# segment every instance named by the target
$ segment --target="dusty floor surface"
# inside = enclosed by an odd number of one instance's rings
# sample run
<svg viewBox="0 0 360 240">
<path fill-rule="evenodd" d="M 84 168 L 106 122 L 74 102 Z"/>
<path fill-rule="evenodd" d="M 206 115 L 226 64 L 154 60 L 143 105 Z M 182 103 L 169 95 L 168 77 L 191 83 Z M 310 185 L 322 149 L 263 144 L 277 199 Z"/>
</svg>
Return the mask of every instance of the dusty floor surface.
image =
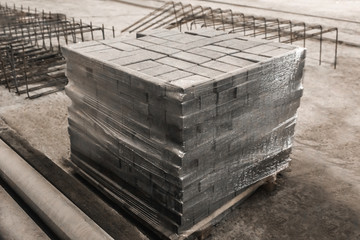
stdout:
<svg viewBox="0 0 360 240">
<path fill-rule="evenodd" d="M 328 66 L 319 67 L 310 57 L 306 67 L 304 83 L 304 94 L 298 114 L 298 120 L 294 144 L 291 169 L 279 177 L 277 190 L 269 194 L 262 190 L 258 191 L 230 215 L 214 228 L 208 239 L 360 239 L 360 149 L 359 145 L 360 132 L 360 48 L 340 46 L 338 70 L 334 70 Z M 71 103 L 62 92 L 31 101 L 7 92 L 4 88 L 0 88 L 0 117 L 27 139 L 35 147 L 41 150 L 58 164 L 63 165 L 63 160 L 69 157 L 69 141 L 67 133 L 67 106 Z M 152 10 L 126 4 L 122 1 L 81 0 L 81 9 L 79 2 L 67 0 L 57 1 L 36 0 L 34 1 L 17 1 L 17 4 L 66 13 L 70 16 L 81 17 L 99 24 L 103 22 L 109 26 L 113 25 L 120 30 Z M 242 4 L 327 16 L 359 21 L 360 1 L 331 0 L 303 1 L 285 1 L 263 0 L 261 1 L 241 1 Z M 325 19 L 324 24 L 339 26 L 344 40 L 359 42 L 359 24 Z M 278 16 L 279 13 L 251 8 L 245 9 L 239 7 L 201 1 L 192 1 L 206 5 L 237 9 L 267 16 Z M 313 19 L 312 17 L 287 14 L 285 18 L 300 19 L 322 23 L 322 19 Z M 149 6 L 162 6 L 160 1 L 139 1 L 132 2 Z M 324 54 L 331 54 L 330 50 Z"/>
</svg>

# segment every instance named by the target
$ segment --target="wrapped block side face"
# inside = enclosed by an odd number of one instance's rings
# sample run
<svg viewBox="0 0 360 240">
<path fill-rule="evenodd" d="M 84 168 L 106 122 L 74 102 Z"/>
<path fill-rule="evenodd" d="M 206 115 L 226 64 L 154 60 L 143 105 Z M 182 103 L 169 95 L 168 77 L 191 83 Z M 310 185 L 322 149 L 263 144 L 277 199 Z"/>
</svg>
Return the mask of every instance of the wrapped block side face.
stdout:
<svg viewBox="0 0 360 240">
<path fill-rule="evenodd" d="M 296 120 L 296 113 L 302 94 L 302 81 L 305 56 L 305 49 L 241 37 L 236 34 L 197 30 L 190 34 L 167 30 L 154 30 L 131 36 L 85 44 L 79 43 L 62 49 L 67 61 L 67 76 L 70 82 L 65 91 L 72 101 L 69 111 L 69 130 L 71 141 L 72 160 L 79 168 L 112 196 L 118 199 L 122 206 L 156 231 L 167 236 L 187 230 L 243 191 L 249 186 L 283 169 L 288 166 Z"/>
</svg>

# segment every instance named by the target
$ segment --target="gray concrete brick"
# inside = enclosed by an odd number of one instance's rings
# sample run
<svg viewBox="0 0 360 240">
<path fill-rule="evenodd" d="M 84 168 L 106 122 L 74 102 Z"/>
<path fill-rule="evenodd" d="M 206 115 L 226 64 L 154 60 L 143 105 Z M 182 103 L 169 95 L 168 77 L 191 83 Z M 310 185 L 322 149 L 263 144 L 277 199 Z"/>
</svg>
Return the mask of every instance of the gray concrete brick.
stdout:
<svg viewBox="0 0 360 240">
<path fill-rule="evenodd" d="M 176 34 L 178 35 L 167 36 L 164 38 L 170 41 L 176 42 L 179 43 L 186 44 L 200 40 L 201 40 L 205 37 L 200 36 L 196 36 L 188 34 Z"/>
<path fill-rule="evenodd" d="M 186 43 L 178 43 L 170 42 L 170 41 L 161 45 L 165 46 L 182 50 L 182 51 L 186 51 L 195 48 L 202 47 L 206 45 L 212 44 L 213 42 L 214 41 L 210 38 L 203 38 L 203 39 L 196 41 L 185 44 Z"/>
<path fill-rule="evenodd" d="M 268 45 L 279 47 L 284 49 L 288 49 L 291 50 L 296 48 L 298 47 L 293 45 L 287 44 L 276 42 L 270 42 L 272 43 L 268 43 Z"/>
<path fill-rule="evenodd" d="M 121 42 L 122 40 L 118 38 L 112 38 L 103 40 L 98 40 L 96 41 L 105 45 L 108 45 L 114 43 Z"/>
<path fill-rule="evenodd" d="M 229 102 L 235 99 L 237 95 L 237 88 L 232 88 L 219 92 L 218 95 L 217 104 L 221 105 L 222 104 Z"/>
<path fill-rule="evenodd" d="M 269 58 L 264 56 L 260 56 L 255 54 L 252 54 L 244 52 L 238 52 L 240 53 L 231 54 L 231 56 L 233 56 L 241 58 L 248 60 L 257 62 L 264 61 L 268 60 Z"/>
<path fill-rule="evenodd" d="M 195 48 L 203 47 L 209 45 L 213 44 L 214 42 L 213 38 L 202 38 L 204 39 L 194 42 L 188 44 L 187 50 Z"/>
<path fill-rule="evenodd" d="M 177 80 L 178 79 L 187 77 L 193 75 L 192 73 L 180 70 L 176 70 L 171 72 L 166 73 L 156 76 L 156 77 L 169 81 Z"/>
<path fill-rule="evenodd" d="M 282 48 L 278 48 L 276 49 L 262 53 L 260 54 L 262 55 L 270 57 L 273 57 L 283 55 L 289 52 L 290 51 L 292 50 Z"/>
<path fill-rule="evenodd" d="M 161 45 L 153 45 L 145 47 L 145 49 L 160 53 L 168 55 L 169 55 L 182 51 L 179 49 L 173 48 Z"/>
<path fill-rule="evenodd" d="M 142 73 L 143 73 L 147 74 L 151 76 L 155 76 L 170 72 L 175 71 L 176 69 L 176 68 L 166 65 L 162 65 L 161 63 L 161 65 L 154 67 L 143 70 Z"/>
<path fill-rule="evenodd" d="M 200 110 L 200 100 L 201 99 L 198 98 L 188 101 L 182 103 L 181 106 L 182 110 L 182 114 L 188 114 L 193 113 L 199 110 Z"/>
<path fill-rule="evenodd" d="M 237 74 L 232 77 L 232 84 L 233 86 L 237 86 L 242 84 L 246 82 L 248 79 L 248 71 L 244 71 L 244 72 Z"/>
<path fill-rule="evenodd" d="M 172 57 L 176 58 L 190 62 L 197 63 L 195 64 L 200 64 L 211 60 L 211 59 L 206 57 L 200 56 L 196 54 L 185 52 L 180 52 L 173 54 Z"/>
<path fill-rule="evenodd" d="M 225 72 L 231 72 L 236 70 L 240 68 L 239 67 L 234 65 L 229 64 L 218 61 L 213 60 L 208 62 L 207 62 L 201 65 L 203 66 L 220 71 Z"/>
<path fill-rule="evenodd" d="M 114 59 L 125 57 L 133 55 L 133 53 L 131 52 L 117 50 L 112 48 L 108 48 L 108 49 L 96 51 L 85 53 L 89 56 L 91 56 L 96 59 L 101 60 L 110 61 Z"/>
<path fill-rule="evenodd" d="M 221 92 L 225 90 L 233 87 L 233 80 L 231 76 L 229 76 L 227 77 L 222 79 L 214 82 L 213 85 L 213 92 Z"/>
<path fill-rule="evenodd" d="M 241 67 L 244 67 L 255 63 L 244 59 L 243 59 L 231 56 L 225 56 L 219 59 L 218 60 L 218 61 L 234 65 Z"/>
<path fill-rule="evenodd" d="M 211 28 L 197 28 L 199 29 L 195 29 L 188 32 L 193 33 L 200 36 L 209 37 L 207 38 L 218 36 L 227 34 L 226 32 L 220 31 L 215 30 Z"/>
<path fill-rule="evenodd" d="M 181 43 L 177 43 L 172 41 L 168 41 L 168 42 L 162 44 L 162 46 L 165 46 L 166 47 L 175 49 L 183 51 L 190 49 L 192 47 L 189 47 L 189 45 Z"/>
<path fill-rule="evenodd" d="M 213 44 L 215 45 L 224 47 L 231 48 L 239 50 L 243 50 L 257 46 L 262 45 L 262 43 L 252 42 L 254 41 L 248 41 L 237 39 L 229 39 L 229 40 L 218 42 Z"/>
<path fill-rule="evenodd" d="M 190 68 L 187 68 L 186 71 L 188 71 L 198 75 L 210 78 L 212 78 L 223 74 L 223 72 L 222 72 L 205 67 L 199 66 L 194 66 Z"/>
<path fill-rule="evenodd" d="M 128 65 L 125 66 L 127 67 L 137 71 L 142 71 L 146 69 L 152 68 L 160 66 L 162 66 L 161 64 L 151 60 L 148 60 L 144 61 Z"/>
<path fill-rule="evenodd" d="M 177 87 L 179 87 L 183 89 L 185 89 L 201 84 L 205 83 L 209 81 L 211 81 L 211 79 L 209 78 L 196 75 L 193 75 L 191 76 L 173 81 L 171 81 L 171 84 Z"/>
<path fill-rule="evenodd" d="M 215 60 L 221 57 L 226 55 L 226 53 L 223 53 L 204 48 L 196 48 L 188 50 L 188 52 L 202 56 Z"/>
<path fill-rule="evenodd" d="M 153 31 L 155 32 L 150 32 L 150 34 L 148 34 L 148 35 L 156 37 L 165 39 L 168 36 L 176 35 L 178 34 L 182 34 L 179 30 L 175 29 L 169 29 L 171 30 L 165 29 L 154 29 L 152 30 L 146 30 L 145 33 L 149 31 Z"/>
<path fill-rule="evenodd" d="M 98 45 L 101 45 L 101 43 L 94 41 L 89 41 L 85 42 L 82 42 L 71 44 L 70 43 L 69 48 L 74 49 L 78 49 L 90 47 Z"/>
<path fill-rule="evenodd" d="M 201 109 L 205 109 L 211 107 L 212 107 L 216 104 L 217 100 L 217 94 L 215 93 L 211 93 L 209 94 L 200 96 L 199 99 L 200 97 L 200 107 Z"/>
<path fill-rule="evenodd" d="M 99 45 L 92 45 L 82 48 L 77 49 L 78 52 L 85 53 L 94 52 L 102 50 L 111 49 L 111 47 L 101 44 Z"/>
<path fill-rule="evenodd" d="M 139 36 L 137 35 L 146 36 L 154 36 L 161 35 L 164 31 L 168 32 L 169 30 L 161 28 L 157 29 L 148 29 L 141 32 L 137 32 L 136 35 Z"/>
<path fill-rule="evenodd" d="M 181 103 L 181 104 L 173 102 L 174 101 L 166 101 L 166 111 L 172 114 L 176 115 L 184 115 L 193 113 L 198 111 L 199 109 L 200 111 L 200 99 L 198 98 L 187 101 Z"/>
<path fill-rule="evenodd" d="M 215 51 L 222 53 L 230 54 L 235 53 L 240 51 L 238 50 L 232 49 L 219 46 L 211 45 L 207 45 L 209 46 L 204 46 L 203 48 Z"/>
<path fill-rule="evenodd" d="M 195 64 L 185 61 L 177 59 L 170 57 L 164 57 L 166 58 L 159 59 L 158 62 L 171 66 L 172 66 L 179 69 L 186 69 L 195 66 Z"/>
<path fill-rule="evenodd" d="M 174 31 L 174 30 L 170 32 L 169 33 L 169 34 L 164 33 L 164 35 L 156 35 L 156 37 L 157 37 L 168 40 L 169 41 L 173 42 L 177 42 L 176 40 L 181 38 L 183 35 L 183 33 L 179 31 Z"/>
<path fill-rule="evenodd" d="M 107 45 L 113 48 L 125 51 L 131 51 L 140 49 L 139 47 L 131 45 L 118 41 L 116 42 L 111 43 L 107 44 L 104 45 Z"/>
<path fill-rule="evenodd" d="M 201 40 L 205 38 L 208 38 L 203 36 L 198 35 L 190 34 L 192 33 L 185 32 L 185 36 L 184 40 L 181 40 L 181 43 L 188 43 Z"/>
<path fill-rule="evenodd" d="M 244 50 L 244 52 L 255 54 L 260 54 L 273 50 L 277 49 L 279 47 L 268 45 L 262 45 L 258 46 Z"/>
<path fill-rule="evenodd" d="M 138 39 L 129 39 L 131 40 L 121 41 L 124 43 L 135 46 L 142 48 L 146 47 L 147 46 L 154 45 L 154 43 L 142 41 Z"/>
<path fill-rule="evenodd" d="M 131 88 L 138 92 L 141 90 L 141 92 L 145 92 L 149 94 L 149 96 L 162 96 L 165 94 L 165 90 L 157 83 L 161 83 L 166 82 L 161 79 L 154 79 L 157 81 L 149 81 L 149 79 L 143 79 L 143 75 L 140 77 L 139 77 L 135 75 L 130 75 L 130 82 Z M 146 99 L 149 100 L 149 99 L 150 98 Z"/>
<path fill-rule="evenodd" d="M 140 49 L 131 52 L 132 54 L 131 56 L 119 58 L 117 59 L 111 60 L 111 62 L 121 65 L 127 65 L 133 63 L 139 62 L 147 60 L 154 60 L 159 59 L 164 57 L 166 55 L 164 55 L 150 51 L 144 49 Z"/>
<path fill-rule="evenodd" d="M 167 40 L 151 36 L 143 36 L 145 37 L 138 38 L 138 40 L 147 42 L 157 44 L 163 44 L 161 43 L 167 42 Z"/>
<path fill-rule="evenodd" d="M 245 40 L 253 42 L 255 42 L 263 44 L 268 44 L 273 42 L 271 40 L 267 40 L 253 37 L 254 36 L 237 36 L 236 39 Z"/>
<path fill-rule="evenodd" d="M 123 41 L 127 40 L 136 39 L 136 33 L 134 32 L 130 33 L 126 32 L 127 33 L 123 33 L 114 38 L 109 38 L 104 40 L 97 40 L 100 42 L 107 42 L 107 41 L 111 42 L 112 39 L 115 40 L 119 41 Z"/>
<path fill-rule="evenodd" d="M 223 41 L 234 39 L 237 37 L 239 37 L 243 35 L 239 33 L 234 33 L 232 34 L 227 34 L 216 36 L 212 38 L 211 38 L 214 43 L 218 42 Z"/>
</svg>

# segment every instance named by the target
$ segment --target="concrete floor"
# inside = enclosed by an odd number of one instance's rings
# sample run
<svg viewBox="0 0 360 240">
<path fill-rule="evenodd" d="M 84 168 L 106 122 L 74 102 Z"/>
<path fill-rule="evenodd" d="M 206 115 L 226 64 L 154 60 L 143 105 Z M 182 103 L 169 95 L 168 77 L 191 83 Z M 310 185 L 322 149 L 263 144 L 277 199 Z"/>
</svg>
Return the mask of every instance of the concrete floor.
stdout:
<svg viewBox="0 0 360 240">
<path fill-rule="evenodd" d="M 306 66 L 304 84 L 304 94 L 298 114 L 298 120 L 292 156 L 293 161 L 291 169 L 279 177 L 277 190 L 270 194 L 261 190 L 257 192 L 225 219 L 214 228 L 209 239 L 356 239 L 360 239 L 360 149 L 358 145 L 360 137 L 360 49 L 339 45 L 338 69 L 334 70 L 329 66 L 317 66 L 316 55 L 309 55 Z M 67 106 L 71 103 L 62 92 L 31 101 L 18 97 L 0 87 L 0 117 L 27 139 L 35 147 L 41 150 L 57 163 L 66 168 L 66 161 L 69 155 L 69 142 L 67 134 Z M 79 1 L 61 0 L 50 1 L 42 0 L 15 2 L 28 6 L 60 12 L 99 24 L 104 23 L 109 26 L 113 25 L 120 30 L 152 10 L 148 8 L 142 8 L 126 4 L 122 1 L 85 0 Z M 334 17 L 359 21 L 360 1 L 315 0 L 311 1 L 260 0 L 258 1 L 242 1 L 241 3 L 261 7 L 266 7 L 299 13 Z M 340 26 L 340 39 L 359 43 L 359 24 L 342 21 L 316 18 L 287 13 L 285 18 Z M 198 3 L 215 7 L 230 8 L 244 12 L 272 17 L 283 17 L 279 13 L 253 8 L 246 8 L 202 1 L 190 1 L 194 4 Z M 157 1 L 138 1 L 131 2 L 157 7 L 163 4 Z M 324 55 L 332 55 L 331 46 L 325 46 Z"/>
</svg>

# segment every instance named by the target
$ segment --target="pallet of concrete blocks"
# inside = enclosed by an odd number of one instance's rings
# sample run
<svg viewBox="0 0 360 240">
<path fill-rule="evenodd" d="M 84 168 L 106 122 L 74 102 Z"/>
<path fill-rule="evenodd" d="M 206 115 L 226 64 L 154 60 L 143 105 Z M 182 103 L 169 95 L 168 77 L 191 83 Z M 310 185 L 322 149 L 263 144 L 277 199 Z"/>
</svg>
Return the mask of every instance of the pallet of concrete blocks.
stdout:
<svg viewBox="0 0 360 240">
<path fill-rule="evenodd" d="M 182 33 L 172 30 L 161 29 L 123 36 L 115 39 L 74 44 L 61 49 L 67 61 L 67 76 L 70 82 L 65 91 L 73 102 L 69 109 L 69 130 L 71 141 L 71 157 L 81 174 L 107 195 L 144 224 L 160 235 L 168 238 L 181 235 L 253 184 L 286 168 L 288 164 L 296 120 L 296 113 L 302 94 L 302 82 L 305 54 L 305 49 L 293 46 L 206 29 Z"/>
</svg>

